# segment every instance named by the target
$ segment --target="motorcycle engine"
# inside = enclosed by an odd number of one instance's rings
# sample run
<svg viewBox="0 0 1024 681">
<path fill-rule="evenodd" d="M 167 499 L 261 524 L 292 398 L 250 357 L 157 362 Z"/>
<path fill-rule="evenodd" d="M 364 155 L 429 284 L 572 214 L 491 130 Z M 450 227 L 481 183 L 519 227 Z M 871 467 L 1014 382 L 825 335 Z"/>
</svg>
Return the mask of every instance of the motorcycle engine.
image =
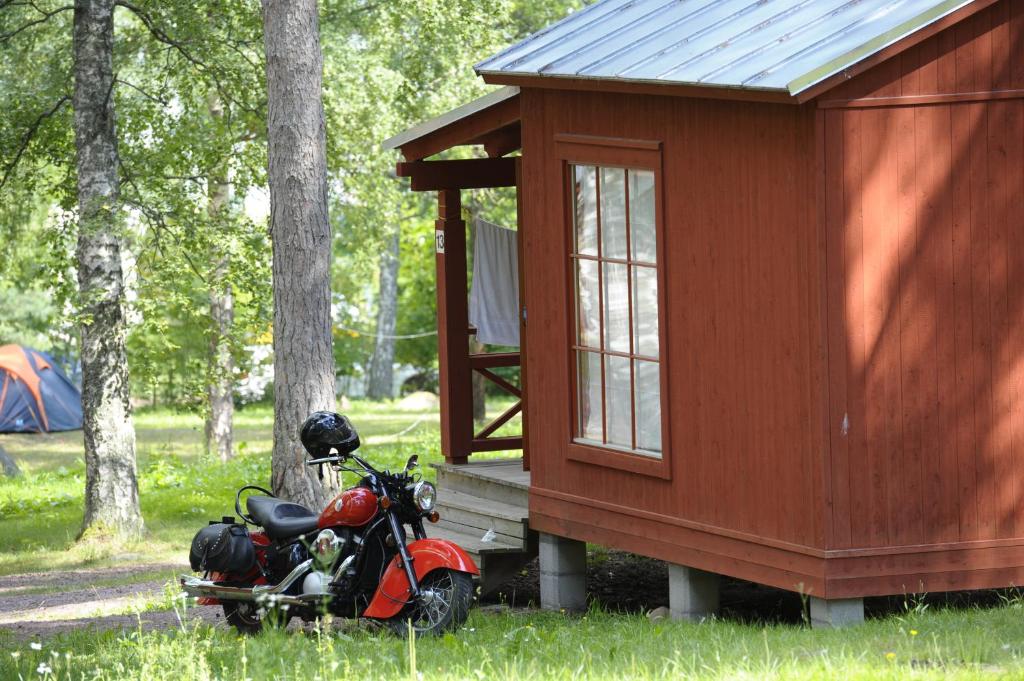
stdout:
<svg viewBox="0 0 1024 681">
<path fill-rule="evenodd" d="M 329 574 L 318 570 L 314 570 L 307 575 L 303 581 L 302 590 L 303 595 L 326 595 L 329 591 L 329 585 L 332 579 Z"/>
</svg>

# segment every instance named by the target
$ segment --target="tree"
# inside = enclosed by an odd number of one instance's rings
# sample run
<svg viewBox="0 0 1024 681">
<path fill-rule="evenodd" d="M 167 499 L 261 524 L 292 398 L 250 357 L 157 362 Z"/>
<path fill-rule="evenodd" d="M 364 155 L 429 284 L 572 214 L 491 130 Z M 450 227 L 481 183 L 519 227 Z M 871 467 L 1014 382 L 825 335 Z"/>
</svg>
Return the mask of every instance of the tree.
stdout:
<svg viewBox="0 0 1024 681">
<path fill-rule="evenodd" d="M 334 408 L 334 364 L 331 340 L 331 233 L 327 204 L 326 135 L 322 93 L 322 71 L 317 0 L 263 0 L 268 106 L 268 176 L 270 192 L 274 317 L 273 330 L 275 389 L 272 485 L 276 495 L 319 509 L 324 503 L 324 490 L 305 460 L 297 429 L 311 411 Z M 336 478 L 326 481 L 329 488 L 336 487 Z"/>
<path fill-rule="evenodd" d="M 374 353 L 371 359 L 367 391 L 367 397 L 377 400 L 393 397 L 393 368 L 395 353 L 395 335 L 397 316 L 398 294 L 398 278 L 400 263 L 400 228 L 396 224 L 380 259 L 377 329 Z"/>
<path fill-rule="evenodd" d="M 436 339 L 429 337 L 392 339 L 392 335 L 416 334 L 433 327 L 433 264 L 432 215 L 436 209 L 432 197 L 409 192 L 394 177 L 395 153 L 381 151 L 377 142 L 481 94 L 488 88 L 474 74 L 470 65 L 515 40 L 544 27 L 580 4 L 578 0 L 556 0 L 540 3 L 530 0 L 391 0 L 385 3 L 369 3 L 358 0 L 324 0 L 324 50 L 327 67 L 328 115 L 332 135 L 329 144 L 330 171 L 342 189 L 334 194 L 338 209 L 333 211 L 345 223 L 337 241 L 338 260 L 344 265 L 335 270 L 336 289 L 344 304 L 344 326 L 367 329 L 376 318 L 376 334 L 363 334 L 363 341 L 349 337 L 336 349 L 344 364 L 364 364 L 366 355 L 372 355 L 367 385 L 370 397 L 390 396 L 392 382 L 386 378 L 394 361 L 413 361 L 426 368 L 436 361 Z M 407 229 L 425 230 L 407 242 L 419 241 L 419 251 L 396 252 L 393 233 L 397 227 L 404 244 Z M 373 276 L 379 282 L 375 298 L 364 302 L 365 282 Z M 406 271 L 404 259 L 411 257 L 427 271 Z M 422 281 L 423 287 L 404 291 L 405 281 Z M 351 356 L 365 348 L 365 354 L 357 360 Z M 513 221 L 515 201 L 511 201 Z"/>
<path fill-rule="evenodd" d="M 205 446 L 207 453 L 216 453 L 223 463 L 232 457 L 233 423 L 233 412 L 234 408 L 232 386 L 234 366 L 230 345 L 230 340 L 234 317 L 234 303 L 231 283 L 228 278 L 229 258 L 226 253 L 212 254 L 214 263 L 209 290 L 209 315 L 211 322 L 208 363 L 207 410 L 205 432 Z M 207 176 L 208 196 L 207 210 L 211 221 L 215 223 L 224 216 L 229 207 L 231 191 L 227 158 Z M 224 105 L 215 91 L 208 94 L 208 107 L 210 116 L 215 119 L 225 116 Z"/>
<path fill-rule="evenodd" d="M 141 535 L 143 522 L 139 506 L 135 453 L 135 436 L 131 415 L 125 335 L 124 286 L 121 258 L 121 219 L 119 201 L 120 184 L 113 89 L 114 0 L 78 0 L 74 13 L 73 47 L 74 59 L 74 89 L 73 100 L 79 212 L 77 258 L 80 297 L 83 425 L 85 446 L 86 482 L 83 532 L 109 530 L 124 535 Z"/>
</svg>

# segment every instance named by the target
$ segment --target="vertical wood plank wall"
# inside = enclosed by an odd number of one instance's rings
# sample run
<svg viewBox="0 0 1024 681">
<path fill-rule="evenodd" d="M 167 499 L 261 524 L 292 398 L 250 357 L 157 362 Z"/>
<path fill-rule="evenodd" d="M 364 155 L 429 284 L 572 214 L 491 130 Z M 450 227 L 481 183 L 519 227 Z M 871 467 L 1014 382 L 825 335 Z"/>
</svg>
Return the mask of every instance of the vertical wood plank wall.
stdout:
<svg viewBox="0 0 1024 681">
<path fill-rule="evenodd" d="M 522 91 L 525 248 L 531 458 L 531 523 L 538 528 L 793 588 L 815 568 L 795 565 L 814 553 L 806 547 L 824 547 L 823 485 L 826 441 L 823 287 L 815 201 L 814 107 L 763 105 L 666 97 L 577 92 L 526 90 Z M 659 312 L 668 336 L 661 355 L 670 359 L 668 398 L 670 481 L 567 459 L 565 449 L 571 438 L 569 228 L 564 217 L 563 165 L 555 155 L 554 135 L 564 133 L 661 141 L 663 145 L 665 252 L 659 256 L 666 275 L 665 307 Z"/>
<path fill-rule="evenodd" d="M 885 547 L 1012 539 L 1024 536 L 1024 97 L 1012 90 L 1024 90 L 1024 2 L 1001 2 L 823 96 L 827 238 L 830 429 L 832 456 L 832 548 Z M 922 96 L 974 93 L 957 101 Z M 883 107 L 864 98 L 886 98 Z M 919 97 L 908 105 L 900 97 Z"/>
<path fill-rule="evenodd" d="M 1016 585 L 1024 580 L 1024 92 L 1024 2 L 1001 1 L 801 107 L 578 91 L 522 90 L 526 297 L 530 352 L 531 524 L 539 529 L 782 587 L 834 597 Z M 670 481 L 568 459 L 564 451 L 571 437 L 569 346 L 570 295 L 562 169 L 552 142 L 558 132 L 661 141 L 664 153 L 666 306 L 661 310 L 671 365 L 668 390 Z"/>
</svg>

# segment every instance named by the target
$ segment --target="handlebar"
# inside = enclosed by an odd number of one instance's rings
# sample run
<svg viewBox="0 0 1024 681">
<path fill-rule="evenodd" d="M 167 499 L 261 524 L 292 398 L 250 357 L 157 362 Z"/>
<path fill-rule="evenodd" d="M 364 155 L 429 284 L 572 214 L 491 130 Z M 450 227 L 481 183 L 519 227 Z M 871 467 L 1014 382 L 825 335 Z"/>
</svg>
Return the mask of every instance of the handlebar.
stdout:
<svg viewBox="0 0 1024 681">
<path fill-rule="evenodd" d="M 338 456 L 332 456 L 316 459 L 310 459 L 306 461 L 306 465 L 312 466 L 315 465 L 319 465 L 327 463 L 339 463 L 344 461 L 344 457 Z"/>
<path fill-rule="evenodd" d="M 312 466 L 327 464 L 342 464 L 350 460 L 354 461 L 366 472 L 373 475 L 381 475 L 381 472 L 372 467 L 370 464 L 355 454 L 348 454 L 346 455 L 335 455 L 313 459 L 307 459 L 306 464 Z"/>
</svg>

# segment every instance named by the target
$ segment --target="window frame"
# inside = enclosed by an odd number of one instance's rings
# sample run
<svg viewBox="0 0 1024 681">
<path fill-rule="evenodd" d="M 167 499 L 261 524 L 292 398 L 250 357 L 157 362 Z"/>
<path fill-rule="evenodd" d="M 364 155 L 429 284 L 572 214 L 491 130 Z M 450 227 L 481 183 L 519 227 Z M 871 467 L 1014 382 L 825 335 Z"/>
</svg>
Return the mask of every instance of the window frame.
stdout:
<svg viewBox="0 0 1024 681">
<path fill-rule="evenodd" d="M 554 137 L 556 154 L 561 169 L 562 185 L 564 256 L 566 275 L 568 384 L 570 391 L 567 455 L 570 460 L 671 480 L 671 458 L 669 404 L 669 348 L 667 336 L 667 314 L 666 256 L 664 239 L 665 205 L 662 165 L 662 143 L 658 141 L 557 133 Z M 649 171 L 654 174 L 654 198 L 659 351 L 658 355 L 661 419 L 661 457 L 657 457 L 612 445 L 577 441 L 579 395 L 578 374 L 576 278 L 574 203 L 572 199 L 573 165 L 620 168 Z M 634 398 L 633 415 L 635 431 L 636 406 Z M 605 354 L 602 350 L 600 354 L 603 367 Z M 600 333 L 606 333 L 602 324 Z M 602 379 L 602 391 L 606 388 Z"/>
</svg>

